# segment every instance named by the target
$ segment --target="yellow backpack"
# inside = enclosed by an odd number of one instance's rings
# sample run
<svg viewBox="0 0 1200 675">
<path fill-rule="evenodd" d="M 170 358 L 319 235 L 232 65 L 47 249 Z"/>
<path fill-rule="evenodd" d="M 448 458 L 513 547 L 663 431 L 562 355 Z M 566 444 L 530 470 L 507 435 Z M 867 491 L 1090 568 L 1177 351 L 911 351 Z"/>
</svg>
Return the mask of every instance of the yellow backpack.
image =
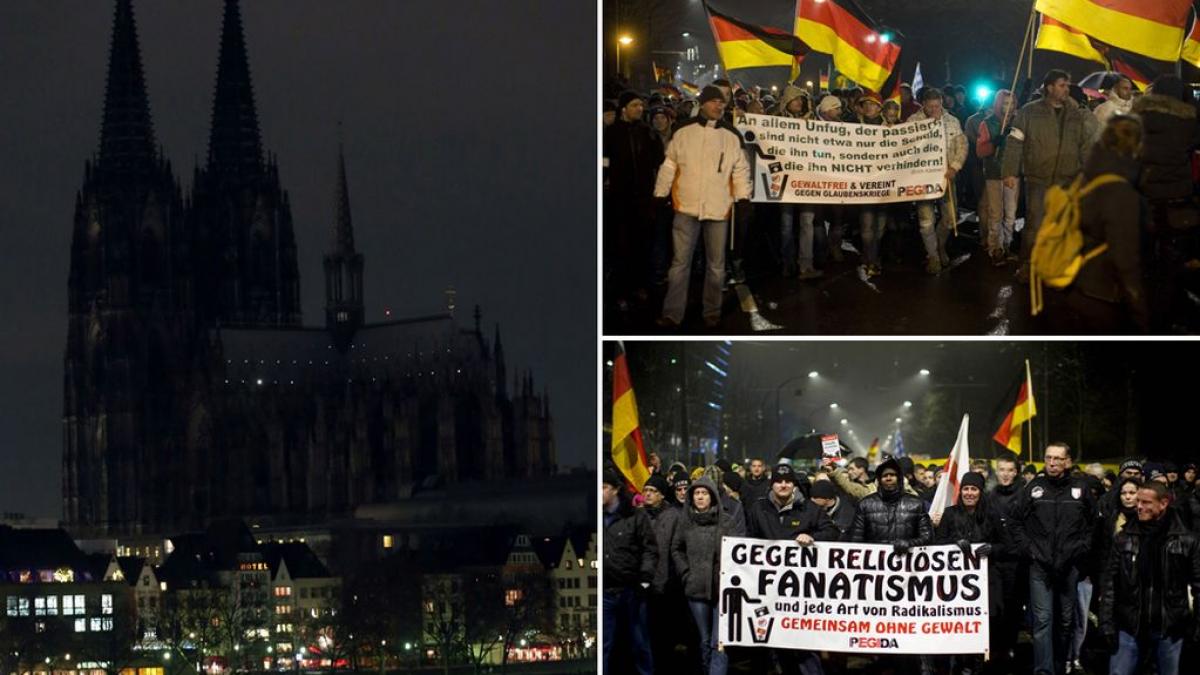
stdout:
<svg viewBox="0 0 1200 675">
<path fill-rule="evenodd" d="M 1075 279 L 1084 264 L 1108 250 L 1108 244 L 1102 244 L 1084 253 L 1083 248 L 1083 234 L 1080 229 L 1081 203 L 1084 197 L 1101 186 L 1126 180 L 1120 176 L 1111 173 L 1098 175 L 1084 185 L 1082 175 L 1076 177 L 1068 187 L 1052 186 L 1047 189 L 1045 196 L 1045 214 L 1036 236 L 1030 259 L 1030 282 L 1032 314 L 1036 316 L 1043 310 L 1043 285 L 1060 289 L 1068 287 Z"/>
</svg>

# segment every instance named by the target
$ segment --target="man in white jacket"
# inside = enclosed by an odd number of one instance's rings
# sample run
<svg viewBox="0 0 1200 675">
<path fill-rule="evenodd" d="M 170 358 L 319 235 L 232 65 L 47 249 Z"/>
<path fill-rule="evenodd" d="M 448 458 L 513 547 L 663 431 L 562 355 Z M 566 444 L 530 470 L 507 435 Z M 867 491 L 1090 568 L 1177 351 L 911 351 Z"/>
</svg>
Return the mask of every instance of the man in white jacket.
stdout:
<svg viewBox="0 0 1200 675">
<path fill-rule="evenodd" d="M 691 262 L 698 237 L 703 233 L 707 259 L 702 311 L 706 325 L 713 328 L 719 323 L 725 268 L 725 253 L 728 231 L 727 222 L 735 201 L 749 200 L 752 188 L 749 166 L 742 148 L 740 135 L 723 117 L 726 101 L 720 89 L 709 85 L 700 93 L 700 115 L 676 129 L 668 148 L 665 160 L 659 170 L 654 193 L 657 198 L 671 197 L 675 214 L 673 224 L 673 260 L 668 276 L 668 288 L 659 325 L 668 328 L 678 327 L 683 321 L 687 300 Z"/>
<path fill-rule="evenodd" d="M 1133 82 L 1127 77 L 1122 75 L 1117 77 L 1106 93 L 1108 98 L 1093 111 L 1098 123 L 1096 137 L 1098 138 L 1109 118 L 1116 114 L 1129 114 L 1133 103 Z"/>
<path fill-rule="evenodd" d="M 931 119 L 938 119 L 942 121 L 947 154 L 946 190 L 942 199 L 917 202 L 918 221 L 921 235 L 927 255 L 927 272 L 938 275 L 949 262 L 945 249 L 945 243 L 954 224 L 948 198 L 954 191 L 954 179 L 965 163 L 967 155 L 966 139 L 959 122 L 953 115 L 945 114 L 942 93 L 936 88 L 928 87 L 922 90 L 920 98 L 922 109 L 909 117 L 909 121 Z M 935 202 L 941 209 L 935 233 L 934 217 Z"/>
</svg>

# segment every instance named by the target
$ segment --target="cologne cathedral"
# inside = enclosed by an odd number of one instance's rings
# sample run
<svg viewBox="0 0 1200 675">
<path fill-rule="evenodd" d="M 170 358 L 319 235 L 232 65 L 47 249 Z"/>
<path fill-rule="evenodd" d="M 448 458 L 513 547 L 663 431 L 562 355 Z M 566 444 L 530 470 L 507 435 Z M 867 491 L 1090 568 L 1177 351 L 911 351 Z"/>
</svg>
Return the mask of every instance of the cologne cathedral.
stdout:
<svg viewBox="0 0 1200 675">
<path fill-rule="evenodd" d="M 355 246 L 344 158 L 339 154 L 336 201 L 324 263 L 325 315 L 322 327 L 302 322 L 297 248 L 288 196 L 273 156 L 262 147 L 238 0 L 226 0 L 206 161 L 195 169 L 187 191 L 155 140 L 131 0 L 116 0 L 98 153 L 85 163 L 83 184 L 76 196 L 69 279 L 69 319 L 64 359 L 63 468 L 64 519 L 74 534 L 166 533 L 197 528 L 221 517 L 259 515 L 297 523 L 347 515 L 360 505 L 393 501 L 441 484 L 545 476 L 557 470 L 548 396 L 537 393 L 528 372 L 508 378 L 499 330 L 487 340 L 476 308 L 474 326 L 459 327 L 451 309 L 442 314 L 368 323 L 364 315 L 364 257 Z"/>
</svg>

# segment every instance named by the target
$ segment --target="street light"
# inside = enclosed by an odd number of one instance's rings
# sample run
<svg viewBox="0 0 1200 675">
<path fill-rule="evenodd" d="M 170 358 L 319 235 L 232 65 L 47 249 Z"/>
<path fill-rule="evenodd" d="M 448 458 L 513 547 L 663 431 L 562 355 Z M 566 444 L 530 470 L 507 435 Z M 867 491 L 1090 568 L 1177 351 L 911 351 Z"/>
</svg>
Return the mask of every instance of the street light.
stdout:
<svg viewBox="0 0 1200 675">
<path fill-rule="evenodd" d="M 837 409 L 839 408 L 839 404 L 835 402 L 834 402 L 829 405 L 830 409 Z"/>
<path fill-rule="evenodd" d="M 690 37 L 690 32 L 686 31 L 685 31 L 681 33 L 682 38 L 683 37 L 686 38 Z"/>
<path fill-rule="evenodd" d="M 844 418 L 840 420 L 840 424 L 844 426 L 848 425 L 848 420 Z"/>
<path fill-rule="evenodd" d="M 928 376 L 932 373 L 927 369 L 922 368 L 918 373 L 922 376 Z"/>
<path fill-rule="evenodd" d="M 815 379 L 815 378 L 819 377 L 819 375 L 818 371 L 814 370 L 808 373 L 808 377 L 811 379 Z"/>
<path fill-rule="evenodd" d="M 903 406 L 906 408 L 911 408 L 913 404 L 912 403 L 912 402 L 907 400 L 903 402 Z"/>
<path fill-rule="evenodd" d="M 902 418 L 900 417 L 896 417 L 895 420 L 896 423 L 899 424 L 902 422 Z"/>
<path fill-rule="evenodd" d="M 633 43 L 633 38 L 627 34 L 619 36 L 617 41 L 616 64 L 617 74 L 621 73 L 620 59 L 622 46 L 627 46 Z"/>
</svg>

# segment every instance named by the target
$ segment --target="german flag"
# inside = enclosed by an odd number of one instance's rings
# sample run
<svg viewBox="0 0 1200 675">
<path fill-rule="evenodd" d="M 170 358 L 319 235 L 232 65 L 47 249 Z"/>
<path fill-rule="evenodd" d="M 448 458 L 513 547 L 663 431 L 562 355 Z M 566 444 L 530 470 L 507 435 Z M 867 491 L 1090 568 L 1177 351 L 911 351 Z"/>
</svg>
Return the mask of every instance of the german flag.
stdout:
<svg viewBox="0 0 1200 675">
<path fill-rule="evenodd" d="M 819 86 L 820 90 L 828 91 L 830 84 L 830 77 L 828 73 L 824 71 L 819 71 Z"/>
<path fill-rule="evenodd" d="M 877 91 L 884 91 L 886 81 L 895 68 L 900 54 L 900 46 L 874 27 L 853 1 L 848 3 L 831 0 L 797 0 L 795 15 L 794 33 L 814 51 L 830 54 L 838 71 L 865 88 Z"/>
<path fill-rule="evenodd" d="M 689 95 L 694 96 L 698 96 L 701 91 L 699 85 L 689 82 L 680 80 L 680 87 Z"/>
<path fill-rule="evenodd" d="M 614 361 L 613 386 L 611 451 L 613 462 L 636 492 L 640 493 L 650 475 L 649 465 L 639 424 L 636 401 L 629 374 L 626 356 L 622 345 L 618 344 L 618 351 Z"/>
<path fill-rule="evenodd" d="M 652 62 L 652 67 L 655 80 L 656 83 L 664 84 L 668 84 L 673 81 L 673 73 L 669 68 L 663 67 L 659 67 L 656 62 Z"/>
<path fill-rule="evenodd" d="M 1193 0 L 1037 0 L 1034 9 L 1114 47 L 1158 60 L 1174 62 L 1179 59 Z"/>
<path fill-rule="evenodd" d="M 784 30 L 752 24 L 720 13 L 705 4 L 717 49 L 724 67 L 728 71 L 746 68 L 784 66 L 792 67 L 792 80 L 798 72 L 799 65 L 810 51 L 809 47 L 800 39 Z"/>
<path fill-rule="evenodd" d="M 1187 37 L 1183 45 L 1180 59 L 1200 69 L 1200 16 L 1194 22 L 1190 33 Z"/>
<path fill-rule="evenodd" d="M 1019 456 L 1022 452 L 1022 436 L 1023 426 L 1036 415 L 1036 406 L 1034 398 L 1030 367 L 1027 359 L 1026 364 L 1026 376 L 1019 389 L 1014 406 L 1010 410 L 993 437 L 995 441 L 1011 450 Z"/>
<path fill-rule="evenodd" d="M 1035 45 L 1035 49 L 1060 52 L 1085 60 L 1097 62 L 1108 66 L 1108 61 L 1094 45 L 1087 35 L 1076 29 L 1046 15 L 1042 15 Z"/>
</svg>

